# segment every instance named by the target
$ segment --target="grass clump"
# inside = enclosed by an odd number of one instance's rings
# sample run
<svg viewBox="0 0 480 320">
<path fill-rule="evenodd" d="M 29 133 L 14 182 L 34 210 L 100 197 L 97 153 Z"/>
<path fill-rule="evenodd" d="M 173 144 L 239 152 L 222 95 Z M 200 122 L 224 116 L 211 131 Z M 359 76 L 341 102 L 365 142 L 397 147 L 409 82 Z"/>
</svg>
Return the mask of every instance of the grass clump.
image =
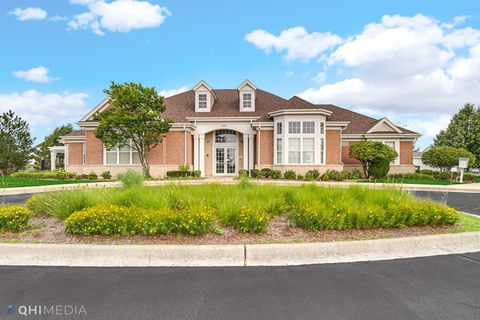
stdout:
<svg viewBox="0 0 480 320">
<path fill-rule="evenodd" d="M 27 227 L 30 218 L 32 214 L 31 211 L 24 207 L 17 205 L 10 205 L 8 206 L 0 207 L 0 231 L 6 231 L 17 232 L 22 230 Z"/>
<path fill-rule="evenodd" d="M 131 169 L 129 170 L 128 170 L 124 173 L 118 175 L 118 177 L 121 181 L 124 188 L 130 188 L 137 187 L 143 185 L 145 178 L 143 173 L 135 171 Z"/>
</svg>

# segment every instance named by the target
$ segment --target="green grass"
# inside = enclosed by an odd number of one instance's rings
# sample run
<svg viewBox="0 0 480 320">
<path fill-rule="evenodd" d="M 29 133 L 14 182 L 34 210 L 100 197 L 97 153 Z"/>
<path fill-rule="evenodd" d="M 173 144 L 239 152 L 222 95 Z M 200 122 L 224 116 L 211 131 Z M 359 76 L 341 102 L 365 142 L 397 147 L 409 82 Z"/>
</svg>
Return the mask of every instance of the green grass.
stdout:
<svg viewBox="0 0 480 320">
<path fill-rule="evenodd" d="M 72 184 L 81 183 L 104 182 L 100 180 L 48 180 L 29 178 L 24 178 L 0 177 L 0 188 L 29 187 L 36 186 L 57 185 Z"/>
<path fill-rule="evenodd" d="M 461 184 L 458 182 L 454 182 L 446 180 L 430 180 L 408 179 L 380 179 L 370 180 L 364 179 L 362 180 L 357 180 L 358 182 L 365 183 L 383 183 L 404 184 L 415 184 L 436 185 L 444 185 Z"/>
<path fill-rule="evenodd" d="M 480 217 L 474 217 L 470 215 L 463 213 L 459 213 L 459 218 L 458 222 L 462 227 L 458 229 L 456 229 L 452 232 L 473 232 L 480 231 Z"/>
</svg>

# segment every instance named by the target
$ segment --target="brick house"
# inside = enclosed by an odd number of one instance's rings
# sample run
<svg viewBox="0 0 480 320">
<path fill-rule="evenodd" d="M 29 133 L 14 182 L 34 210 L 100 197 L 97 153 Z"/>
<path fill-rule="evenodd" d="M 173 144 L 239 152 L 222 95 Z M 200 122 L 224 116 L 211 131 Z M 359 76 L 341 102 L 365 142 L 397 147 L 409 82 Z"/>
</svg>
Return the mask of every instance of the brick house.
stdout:
<svg viewBox="0 0 480 320">
<path fill-rule="evenodd" d="M 366 140 L 383 142 L 396 150 L 399 156 L 391 165 L 391 173 L 414 172 L 413 157 L 413 144 L 420 134 L 397 126 L 386 118 L 376 119 L 330 104 L 313 104 L 296 96 L 285 99 L 257 88 L 252 82 L 247 80 L 235 89 L 214 89 L 202 80 L 191 90 L 166 98 L 167 111 L 163 115 L 173 118 L 175 122 L 163 142 L 150 152 L 149 157 L 152 177 L 163 177 L 166 171 L 177 169 L 180 164 L 189 164 L 193 169 L 201 171 L 202 176 L 213 176 L 236 175 L 240 169 L 273 168 L 283 171 L 292 170 L 302 174 L 311 169 L 318 169 L 321 173 L 331 168 L 339 171 L 361 168 L 359 161 L 349 158 L 349 145 Z M 109 100 L 105 99 L 77 123 L 82 128 L 60 138 L 65 145 L 65 170 L 82 173 L 110 171 L 114 175 L 131 168 L 142 170 L 136 152 L 128 147 L 107 151 L 94 134 L 98 123 L 93 120 L 94 113 L 107 109 Z"/>
</svg>

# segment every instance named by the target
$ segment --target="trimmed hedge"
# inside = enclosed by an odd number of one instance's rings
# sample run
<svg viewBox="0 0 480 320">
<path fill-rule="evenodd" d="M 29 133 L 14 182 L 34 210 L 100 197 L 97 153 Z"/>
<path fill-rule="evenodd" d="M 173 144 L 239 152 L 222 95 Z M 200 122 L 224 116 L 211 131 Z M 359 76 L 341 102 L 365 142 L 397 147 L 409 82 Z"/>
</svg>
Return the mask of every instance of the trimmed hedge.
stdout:
<svg viewBox="0 0 480 320">
<path fill-rule="evenodd" d="M 206 233 L 211 231 L 215 218 L 215 214 L 213 208 L 202 208 L 197 210 L 193 210 L 188 208 L 177 212 L 171 210 L 167 208 L 155 209 L 149 209 L 133 207 L 127 207 L 108 204 L 101 204 L 75 212 L 65 220 L 66 231 L 73 234 L 88 235 L 100 234 L 103 235 L 112 235 L 116 234 L 125 235 L 133 235 L 137 234 L 150 235 L 174 233 L 180 233 L 193 235 Z"/>
<path fill-rule="evenodd" d="M 406 179 L 425 180 L 432 180 L 436 179 L 432 175 L 421 173 L 404 173 L 402 174 L 390 174 L 389 173 L 388 178 L 395 179 Z"/>
<path fill-rule="evenodd" d="M 166 174 L 167 178 L 178 178 L 193 177 L 197 178 L 201 176 L 201 175 L 200 171 L 193 171 L 177 170 L 173 170 L 171 171 L 167 171 Z"/>
<path fill-rule="evenodd" d="M 311 181 L 318 180 L 320 176 L 320 172 L 318 170 L 314 169 L 313 170 L 309 170 L 305 175 L 305 179 Z"/>
<path fill-rule="evenodd" d="M 66 172 L 62 170 L 58 170 L 54 171 L 19 171 L 12 174 L 11 177 L 16 178 L 24 178 L 45 179 L 55 179 L 59 180 L 74 179 L 77 177 L 77 173 Z"/>
<path fill-rule="evenodd" d="M 10 206 L 0 207 L 0 231 L 8 231 L 17 232 L 22 230 L 28 226 L 29 220 L 33 213 L 28 209 L 24 207 L 17 205 L 8 205 Z"/>
<path fill-rule="evenodd" d="M 297 175 L 295 171 L 291 170 L 286 170 L 284 174 L 284 178 L 290 180 L 295 180 L 297 179 Z"/>
</svg>

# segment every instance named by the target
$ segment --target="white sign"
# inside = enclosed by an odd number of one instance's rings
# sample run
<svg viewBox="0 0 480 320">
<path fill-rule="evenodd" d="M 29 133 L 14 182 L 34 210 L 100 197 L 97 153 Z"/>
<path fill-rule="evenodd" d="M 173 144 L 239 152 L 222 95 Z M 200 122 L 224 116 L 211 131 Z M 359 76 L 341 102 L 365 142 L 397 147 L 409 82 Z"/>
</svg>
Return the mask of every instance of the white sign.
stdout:
<svg viewBox="0 0 480 320">
<path fill-rule="evenodd" d="M 460 158 L 459 161 L 459 168 L 465 169 L 469 167 L 468 166 L 469 158 Z"/>
</svg>

